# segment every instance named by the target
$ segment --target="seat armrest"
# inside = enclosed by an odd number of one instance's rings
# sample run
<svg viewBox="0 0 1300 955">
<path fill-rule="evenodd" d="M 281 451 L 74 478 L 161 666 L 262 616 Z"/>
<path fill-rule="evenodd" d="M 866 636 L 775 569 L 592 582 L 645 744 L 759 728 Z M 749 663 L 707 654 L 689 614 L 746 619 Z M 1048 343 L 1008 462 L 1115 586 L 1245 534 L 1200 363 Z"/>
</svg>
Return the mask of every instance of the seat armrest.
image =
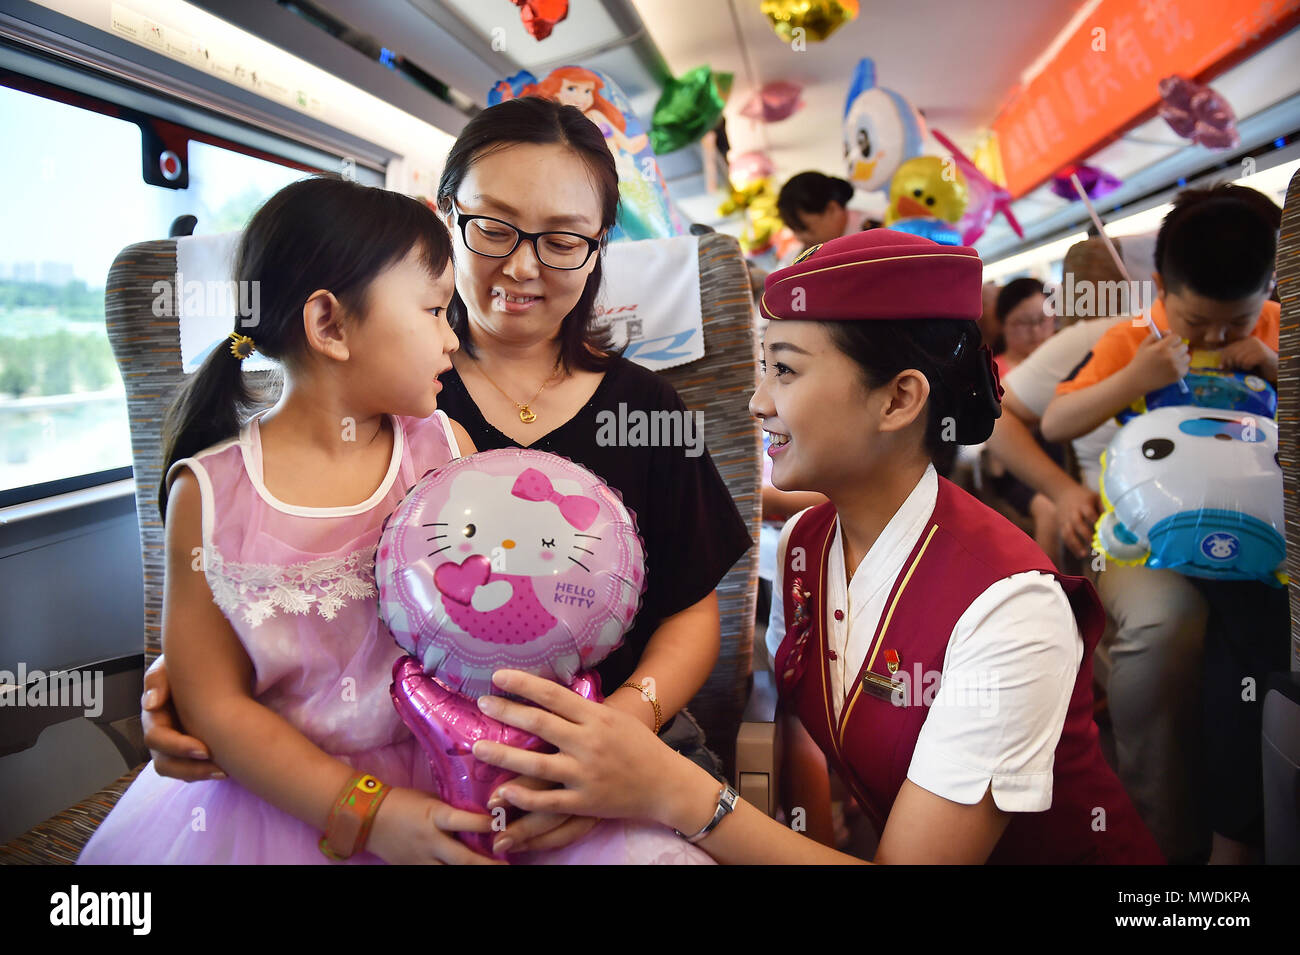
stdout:
<svg viewBox="0 0 1300 955">
<path fill-rule="evenodd" d="M 46 729 L 65 721 L 84 717 L 96 724 L 114 744 L 129 767 L 148 757 L 133 728 L 126 732 L 114 725 L 139 716 L 143 674 L 143 655 L 137 654 L 61 671 L 42 672 L 23 686 L 4 684 L 0 689 L 5 698 L 0 714 L 0 757 L 26 750 L 35 744 Z M 29 701 L 39 701 L 39 705 L 22 705 Z"/>
<path fill-rule="evenodd" d="M 770 816 L 776 816 L 779 800 L 779 728 L 776 722 L 743 722 L 737 735 L 736 758 L 736 787 L 741 797 Z"/>
</svg>

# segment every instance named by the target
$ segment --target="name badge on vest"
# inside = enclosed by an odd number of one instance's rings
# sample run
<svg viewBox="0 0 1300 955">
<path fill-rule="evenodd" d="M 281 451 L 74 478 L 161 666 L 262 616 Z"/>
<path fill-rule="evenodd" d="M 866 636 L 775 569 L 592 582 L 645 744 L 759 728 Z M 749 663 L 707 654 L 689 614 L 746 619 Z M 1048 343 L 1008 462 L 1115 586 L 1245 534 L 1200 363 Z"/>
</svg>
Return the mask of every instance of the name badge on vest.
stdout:
<svg viewBox="0 0 1300 955">
<path fill-rule="evenodd" d="M 862 688 L 871 695 L 899 706 L 906 705 L 907 700 L 905 684 L 896 677 L 901 661 L 901 656 L 896 649 L 886 649 L 884 654 L 889 678 L 868 671 L 863 675 Z"/>
<path fill-rule="evenodd" d="M 905 685 L 902 681 L 885 677 L 868 671 L 864 675 L 861 682 L 862 689 L 869 694 L 883 701 L 901 706 L 905 704 L 907 698 Z"/>
</svg>

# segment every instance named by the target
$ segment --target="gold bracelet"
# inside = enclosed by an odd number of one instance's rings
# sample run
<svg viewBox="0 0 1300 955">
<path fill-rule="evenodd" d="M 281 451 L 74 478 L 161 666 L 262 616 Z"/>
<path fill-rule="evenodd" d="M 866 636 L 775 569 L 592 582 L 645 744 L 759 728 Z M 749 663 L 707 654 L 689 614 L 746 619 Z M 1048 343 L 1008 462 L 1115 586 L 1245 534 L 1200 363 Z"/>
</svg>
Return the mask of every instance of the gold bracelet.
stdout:
<svg viewBox="0 0 1300 955">
<path fill-rule="evenodd" d="M 655 724 L 653 732 L 657 736 L 663 724 L 661 707 L 656 697 L 651 694 L 649 686 L 642 684 L 636 684 L 629 681 L 623 684 L 620 688 L 631 688 L 640 692 L 643 698 L 652 704 L 655 714 Z"/>
</svg>

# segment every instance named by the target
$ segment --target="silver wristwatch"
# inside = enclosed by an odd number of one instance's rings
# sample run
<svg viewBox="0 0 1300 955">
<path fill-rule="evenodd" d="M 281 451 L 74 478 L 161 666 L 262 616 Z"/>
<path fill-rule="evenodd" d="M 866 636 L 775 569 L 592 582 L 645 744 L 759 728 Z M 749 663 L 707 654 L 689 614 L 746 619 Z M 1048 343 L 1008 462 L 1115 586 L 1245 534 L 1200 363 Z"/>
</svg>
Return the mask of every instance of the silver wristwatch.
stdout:
<svg viewBox="0 0 1300 955">
<path fill-rule="evenodd" d="M 713 817 L 704 827 L 694 834 L 689 836 L 674 828 L 674 834 L 695 845 L 710 834 L 726 815 L 733 811 L 739 797 L 737 792 L 732 786 L 727 785 L 720 791 L 717 805 Z"/>
</svg>

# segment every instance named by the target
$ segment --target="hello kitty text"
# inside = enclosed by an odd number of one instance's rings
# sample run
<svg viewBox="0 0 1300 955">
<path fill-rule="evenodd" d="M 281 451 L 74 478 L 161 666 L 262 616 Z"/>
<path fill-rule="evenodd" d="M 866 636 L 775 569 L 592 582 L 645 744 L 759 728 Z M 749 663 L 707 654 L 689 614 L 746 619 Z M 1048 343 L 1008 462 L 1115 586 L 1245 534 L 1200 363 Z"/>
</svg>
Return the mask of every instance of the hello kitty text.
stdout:
<svg viewBox="0 0 1300 955">
<path fill-rule="evenodd" d="M 586 607 L 592 607 L 597 595 L 595 589 L 574 584 L 561 583 L 556 585 L 553 601 L 558 604 Z"/>
</svg>

